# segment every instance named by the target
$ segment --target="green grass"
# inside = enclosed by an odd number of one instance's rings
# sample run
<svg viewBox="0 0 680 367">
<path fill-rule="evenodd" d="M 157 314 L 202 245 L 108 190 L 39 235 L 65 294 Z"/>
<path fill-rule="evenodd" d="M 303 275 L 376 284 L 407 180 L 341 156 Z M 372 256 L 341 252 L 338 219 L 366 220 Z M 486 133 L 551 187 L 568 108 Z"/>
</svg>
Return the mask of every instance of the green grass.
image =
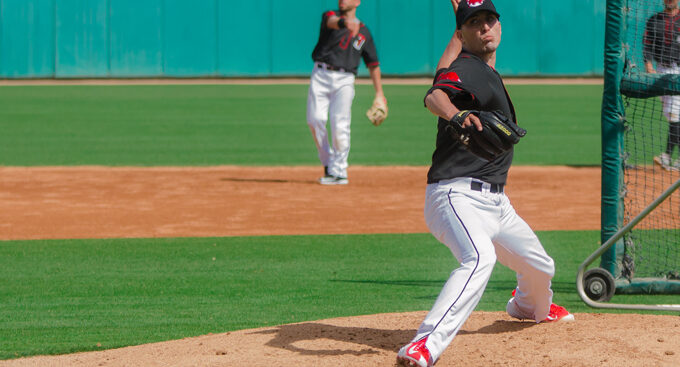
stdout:
<svg viewBox="0 0 680 367">
<path fill-rule="evenodd" d="M 248 328 L 342 316 L 429 309 L 456 263 L 449 251 L 428 234 L 386 235 L 365 235 L 144 239 L 19 241 L 0 242 L 0 300 L 0 359 L 39 354 L 56 354 L 117 347 Z M 575 273 L 581 261 L 597 247 L 598 232 L 585 232 L 540 232 L 539 236 L 556 262 L 557 274 L 554 280 L 555 301 L 575 312 L 592 312 L 575 293 Z M 515 283 L 514 272 L 498 264 L 477 310 L 502 311 Z M 673 303 L 674 297 L 617 296 L 614 301 Z"/>
<path fill-rule="evenodd" d="M 662 105 L 659 97 L 643 99 L 631 99 L 625 104 L 626 108 L 627 124 L 627 134 L 624 135 L 624 145 L 629 154 L 627 158 L 627 164 L 632 165 L 647 165 L 651 164 L 653 157 L 666 150 L 667 140 L 669 132 L 669 124 L 662 112 Z M 674 151 L 671 159 L 680 158 L 680 152 Z"/>
<path fill-rule="evenodd" d="M 144 166 L 167 165 L 283 165 L 318 164 L 315 147 L 305 120 L 307 85 L 135 85 L 119 86 L 24 86 L 0 87 L 0 165 L 19 166 L 60 165 L 131 165 Z M 599 112 L 602 87 L 589 85 L 514 85 L 508 87 L 521 123 L 530 132 L 517 147 L 515 164 L 543 164 L 600 165 L 600 135 Z M 364 115 L 373 98 L 372 86 L 358 84 L 353 111 L 351 164 L 376 165 L 429 165 L 435 141 L 436 119 L 422 105 L 427 86 L 388 85 L 384 88 L 390 104 L 390 116 L 380 128 L 372 127 Z M 573 149 L 575 140 L 580 149 Z"/>
<path fill-rule="evenodd" d="M 519 123 L 528 130 L 527 136 L 517 145 L 514 164 L 519 165 L 537 164 L 542 165 L 566 164 L 571 165 L 601 165 L 601 129 L 600 114 L 602 94 L 602 87 L 598 85 L 508 85 L 508 91 L 514 102 Z"/>
</svg>

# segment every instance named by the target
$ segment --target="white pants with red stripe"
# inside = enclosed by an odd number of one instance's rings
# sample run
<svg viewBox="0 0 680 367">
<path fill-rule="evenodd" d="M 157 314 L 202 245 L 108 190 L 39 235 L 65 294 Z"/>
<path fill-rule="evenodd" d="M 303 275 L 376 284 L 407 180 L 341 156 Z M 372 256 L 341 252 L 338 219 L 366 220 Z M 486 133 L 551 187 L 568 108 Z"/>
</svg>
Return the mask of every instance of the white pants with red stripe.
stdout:
<svg viewBox="0 0 680 367">
<path fill-rule="evenodd" d="M 662 102 L 663 114 L 666 119 L 671 122 L 676 122 L 680 121 L 680 95 L 667 95 L 659 97 Z M 666 66 L 658 65 L 657 72 L 661 74 L 680 74 L 680 67 L 676 65 Z"/>
<path fill-rule="evenodd" d="M 311 75 L 307 106 L 307 120 L 318 151 L 318 156 L 323 166 L 328 167 L 329 174 L 339 177 L 347 177 L 348 158 L 350 147 L 351 106 L 355 93 L 354 85 L 355 77 L 353 73 L 347 72 L 326 70 L 315 66 Z M 327 129 L 327 123 L 330 119 L 332 145 L 330 144 Z"/>
<path fill-rule="evenodd" d="M 437 360 L 475 308 L 481 298 L 497 260 L 516 272 L 517 288 L 515 302 L 522 314 L 533 316 L 537 322 L 547 318 L 552 300 L 551 280 L 554 274 L 554 263 L 530 227 L 515 211 L 505 193 L 490 193 L 488 184 L 483 184 L 482 192 L 471 190 L 471 178 L 458 178 L 427 185 L 425 209 L 425 220 L 432 234 L 450 249 L 460 264 L 451 274 L 427 316 L 420 326 L 414 341 L 427 337 L 426 346 L 432 354 L 433 360 Z M 508 299 L 512 290 L 508 288 Z"/>
</svg>

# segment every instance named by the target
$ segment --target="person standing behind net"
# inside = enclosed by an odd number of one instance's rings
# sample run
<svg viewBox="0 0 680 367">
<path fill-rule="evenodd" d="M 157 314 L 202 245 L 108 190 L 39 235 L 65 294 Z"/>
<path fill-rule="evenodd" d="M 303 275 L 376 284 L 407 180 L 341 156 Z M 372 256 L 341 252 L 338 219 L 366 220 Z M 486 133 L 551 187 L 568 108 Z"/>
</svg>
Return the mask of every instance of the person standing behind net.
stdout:
<svg viewBox="0 0 680 367">
<path fill-rule="evenodd" d="M 375 91 L 375 99 L 381 99 L 386 103 L 382 88 L 381 75 L 376 47 L 370 31 L 356 16 L 356 10 L 361 0 L 338 0 L 338 10 L 325 11 L 322 16 L 319 38 L 312 54 L 314 68 L 311 74 L 307 105 L 307 121 L 317 147 L 319 159 L 324 167 L 324 176 L 319 179 L 320 183 L 326 185 L 348 184 L 347 170 L 350 145 L 350 130 L 352 102 L 355 94 L 354 84 L 360 60 L 363 59 L 369 71 Z M 329 142 L 327 126 L 330 116 L 330 123 L 332 146 Z"/>
<path fill-rule="evenodd" d="M 646 72 L 651 73 L 672 74 L 680 74 L 680 10 L 678 6 L 679 0 L 663 0 L 664 10 L 650 17 L 646 24 L 643 40 L 643 56 Z M 678 146 L 680 151 L 680 95 L 661 96 L 663 113 L 669 124 L 666 148 L 660 155 L 654 157 L 654 162 L 667 170 L 680 171 L 680 157 L 672 161 L 673 149 Z M 656 70 L 653 66 L 656 62 Z"/>
<path fill-rule="evenodd" d="M 513 158 L 512 149 L 489 161 L 479 157 L 465 148 L 464 143 L 450 134 L 449 129 L 457 113 L 463 110 L 499 111 L 516 123 L 515 111 L 499 74 L 495 71 L 496 51 L 501 39 L 501 26 L 498 13 L 491 0 L 452 0 L 455 9 L 458 41 L 451 40 L 439 64 L 446 64 L 457 51 L 457 42 L 462 43 L 462 50 L 448 67 L 437 71 L 432 88 L 426 93 L 425 106 L 439 118 L 436 145 L 428 175 L 424 212 L 426 223 L 431 233 L 451 250 L 460 265 L 450 276 L 412 341 L 400 349 L 397 355 L 397 363 L 403 366 L 429 367 L 434 365 L 478 304 L 497 260 L 516 272 L 517 285 L 505 309 L 511 317 L 542 322 L 572 321 L 575 317 L 564 308 L 552 303 L 551 280 L 555 272 L 554 262 L 526 222 L 518 216 L 504 192 L 505 181 Z M 474 127 L 481 132 L 482 126 L 478 118 L 471 114 L 463 122 L 464 127 Z"/>
</svg>

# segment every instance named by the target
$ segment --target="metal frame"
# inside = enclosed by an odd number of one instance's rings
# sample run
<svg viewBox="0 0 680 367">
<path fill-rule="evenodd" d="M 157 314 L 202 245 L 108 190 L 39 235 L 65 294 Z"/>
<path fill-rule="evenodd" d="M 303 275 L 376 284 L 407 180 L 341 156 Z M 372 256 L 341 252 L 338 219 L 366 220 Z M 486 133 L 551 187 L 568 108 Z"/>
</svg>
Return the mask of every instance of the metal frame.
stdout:
<svg viewBox="0 0 680 367">
<path fill-rule="evenodd" d="M 675 191 L 680 187 L 680 178 L 656 199 L 639 214 L 629 223 L 618 231 L 611 237 L 597 250 L 586 259 L 581 265 L 578 270 L 576 282 L 578 294 L 585 303 L 594 308 L 622 309 L 637 310 L 680 311 L 680 304 L 672 305 L 655 305 L 633 304 L 623 304 L 605 303 L 591 300 L 585 293 L 584 286 L 584 274 L 587 266 L 592 263 L 613 245 L 651 212 Z"/>
</svg>

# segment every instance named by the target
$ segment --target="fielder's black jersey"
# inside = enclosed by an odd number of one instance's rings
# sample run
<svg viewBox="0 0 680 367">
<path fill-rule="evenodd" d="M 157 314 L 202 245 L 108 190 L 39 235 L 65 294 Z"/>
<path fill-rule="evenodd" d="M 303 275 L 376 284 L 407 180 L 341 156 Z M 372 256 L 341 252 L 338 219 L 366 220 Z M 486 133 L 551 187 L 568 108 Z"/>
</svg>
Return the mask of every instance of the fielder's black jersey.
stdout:
<svg viewBox="0 0 680 367">
<path fill-rule="evenodd" d="M 659 12 L 648 19 L 645 29 L 643 40 L 643 53 L 644 61 L 655 61 L 664 66 L 669 66 L 680 63 L 680 14 L 673 16 L 664 12 Z"/>
<path fill-rule="evenodd" d="M 367 66 L 370 67 L 379 65 L 377 51 L 371 34 L 368 28 L 362 22 L 358 34 L 351 39 L 349 29 L 332 29 L 327 27 L 327 21 L 332 15 L 340 16 L 340 11 L 326 11 L 322 16 L 321 28 L 318 41 L 312 53 L 312 59 L 316 62 L 322 62 L 337 68 L 342 68 L 356 75 L 361 58 L 362 58 Z"/>
<path fill-rule="evenodd" d="M 446 69 L 441 69 L 437 71 L 432 87 L 427 93 L 428 95 L 436 89 L 446 92 L 453 103 L 459 110 L 467 110 L 471 109 L 490 111 L 499 110 L 517 124 L 517 121 L 513 105 L 499 74 L 480 58 L 463 50 L 456 60 Z M 432 158 L 432 164 L 428 172 L 428 184 L 459 177 L 470 177 L 494 184 L 504 184 L 513 158 L 513 148 L 492 161 L 486 161 L 467 151 L 459 140 L 454 140 L 446 129 L 448 121 L 439 117 L 436 145 Z"/>
</svg>

